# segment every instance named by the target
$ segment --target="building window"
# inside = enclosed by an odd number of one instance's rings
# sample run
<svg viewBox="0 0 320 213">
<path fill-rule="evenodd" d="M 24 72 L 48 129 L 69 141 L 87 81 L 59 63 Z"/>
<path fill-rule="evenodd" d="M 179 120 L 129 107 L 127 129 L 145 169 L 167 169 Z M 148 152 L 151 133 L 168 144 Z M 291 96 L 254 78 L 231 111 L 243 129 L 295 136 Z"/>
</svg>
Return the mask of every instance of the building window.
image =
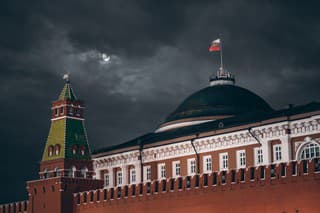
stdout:
<svg viewBox="0 0 320 213">
<path fill-rule="evenodd" d="M 162 164 L 158 164 L 158 175 L 159 179 L 163 179 L 166 178 L 166 170 L 165 163 L 160 163 Z"/>
<path fill-rule="evenodd" d="M 204 156 L 203 159 L 203 169 L 205 173 L 211 172 L 212 170 L 212 160 L 211 156 Z"/>
<path fill-rule="evenodd" d="M 188 171 L 188 175 L 194 175 L 196 172 L 196 163 L 194 158 L 190 159 L 187 160 Z"/>
<path fill-rule="evenodd" d="M 263 152 L 262 148 L 256 148 L 255 151 L 255 157 L 256 165 L 263 164 Z"/>
<path fill-rule="evenodd" d="M 130 172 L 130 181 L 131 185 L 132 183 L 136 183 L 136 170 L 135 169 L 131 169 Z"/>
<path fill-rule="evenodd" d="M 276 145 L 273 147 L 274 155 L 274 161 L 281 161 L 282 157 L 281 149 L 281 145 Z"/>
<path fill-rule="evenodd" d="M 143 167 L 144 171 L 143 173 L 144 179 L 144 181 L 150 181 L 151 179 L 151 166 L 145 166 Z"/>
<path fill-rule="evenodd" d="M 221 153 L 219 154 L 220 158 L 220 170 L 227 170 L 228 168 L 228 153 Z"/>
<path fill-rule="evenodd" d="M 117 173 L 117 185 L 122 185 L 122 173 L 123 172 L 119 171 Z"/>
<path fill-rule="evenodd" d="M 58 116 L 59 110 L 58 112 L 58 108 L 55 108 L 54 111 L 55 116 Z"/>
<path fill-rule="evenodd" d="M 245 168 L 246 164 L 246 157 L 245 150 L 238 150 L 237 153 L 237 167 L 240 168 Z"/>
<path fill-rule="evenodd" d="M 175 161 L 171 164 L 173 164 L 172 169 L 173 177 L 179 177 L 181 173 L 180 161 Z"/>
<path fill-rule="evenodd" d="M 110 184 L 110 178 L 109 174 L 106 174 L 105 177 L 105 187 L 108 187 Z"/>
<path fill-rule="evenodd" d="M 320 145 L 316 143 L 310 143 L 306 145 L 301 149 L 299 157 L 300 159 L 298 160 L 302 160 L 316 158 L 320 157 Z"/>
</svg>

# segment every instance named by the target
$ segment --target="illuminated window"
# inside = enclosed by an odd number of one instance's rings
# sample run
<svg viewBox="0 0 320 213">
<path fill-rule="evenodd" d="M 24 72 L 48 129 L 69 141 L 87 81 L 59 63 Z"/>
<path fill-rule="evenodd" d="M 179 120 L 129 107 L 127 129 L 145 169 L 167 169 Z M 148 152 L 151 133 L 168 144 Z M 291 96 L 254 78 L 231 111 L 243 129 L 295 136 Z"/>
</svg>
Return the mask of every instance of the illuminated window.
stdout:
<svg viewBox="0 0 320 213">
<path fill-rule="evenodd" d="M 53 155 L 53 148 L 54 150 L 53 146 L 49 146 L 48 149 L 48 155 L 49 157 Z"/>
</svg>

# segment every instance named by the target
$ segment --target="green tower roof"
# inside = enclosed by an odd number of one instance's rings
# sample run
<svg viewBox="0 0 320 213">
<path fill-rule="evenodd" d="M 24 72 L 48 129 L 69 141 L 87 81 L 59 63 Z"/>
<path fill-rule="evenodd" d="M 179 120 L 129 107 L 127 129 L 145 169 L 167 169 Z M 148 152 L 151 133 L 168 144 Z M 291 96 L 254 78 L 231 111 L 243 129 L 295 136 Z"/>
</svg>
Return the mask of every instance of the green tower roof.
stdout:
<svg viewBox="0 0 320 213">
<path fill-rule="evenodd" d="M 62 90 L 59 96 L 59 100 L 77 100 L 76 96 L 73 90 L 69 81 L 67 81 Z"/>
</svg>

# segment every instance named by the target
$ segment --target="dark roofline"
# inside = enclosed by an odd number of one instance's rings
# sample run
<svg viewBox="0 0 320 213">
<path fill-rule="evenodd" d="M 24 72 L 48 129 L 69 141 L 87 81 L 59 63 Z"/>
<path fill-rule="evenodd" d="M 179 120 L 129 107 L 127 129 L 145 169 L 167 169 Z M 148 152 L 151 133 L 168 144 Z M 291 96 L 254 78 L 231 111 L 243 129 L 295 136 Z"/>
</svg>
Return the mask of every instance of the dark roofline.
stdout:
<svg viewBox="0 0 320 213">
<path fill-rule="evenodd" d="M 270 112 L 261 111 L 259 112 L 249 113 L 236 116 L 213 121 L 191 126 L 187 126 L 175 129 L 154 133 L 148 133 L 144 135 L 138 137 L 134 139 L 121 144 L 108 147 L 100 149 L 93 151 L 93 157 L 97 157 L 102 156 L 108 153 L 113 154 L 120 153 L 126 151 L 133 150 L 137 150 L 139 145 L 138 142 L 141 142 L 143 146 L 153 147 L 151 145 L 158 146 L 154 143 L 190 136 L 197 134 L 220 130 L 226 130 L 235 127 L 247 125 L 283 117 L 287 118 L 284 120 L 295 120 L 288 117 L 292 116 L 316 111 L 320 111 L 320 102 L 312 102 L 305 105 L 297 106 Z M 130 148 L 138 147 L 135 149 L 130 149 Z M 270 124 L 275 122 L 270 122 Z"/>
</svg>

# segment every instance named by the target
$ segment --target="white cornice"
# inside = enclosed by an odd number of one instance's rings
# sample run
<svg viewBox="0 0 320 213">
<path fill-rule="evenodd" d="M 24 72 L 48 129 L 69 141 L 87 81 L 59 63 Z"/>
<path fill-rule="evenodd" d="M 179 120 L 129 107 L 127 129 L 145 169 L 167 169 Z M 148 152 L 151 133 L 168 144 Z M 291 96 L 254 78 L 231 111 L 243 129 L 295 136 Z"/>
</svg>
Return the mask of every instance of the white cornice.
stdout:
<svg viewBox="0 0 320 213">
<path fill-rule="evenodd" d="M 82 118 L 81 118 L 70 116 L 61 116 L 63 117 L 52 118 L 51 121 L 53 121 L 67 118 L 71 119 L 80 120 L 82 121 L 86 119 Z"/>
</svg>

